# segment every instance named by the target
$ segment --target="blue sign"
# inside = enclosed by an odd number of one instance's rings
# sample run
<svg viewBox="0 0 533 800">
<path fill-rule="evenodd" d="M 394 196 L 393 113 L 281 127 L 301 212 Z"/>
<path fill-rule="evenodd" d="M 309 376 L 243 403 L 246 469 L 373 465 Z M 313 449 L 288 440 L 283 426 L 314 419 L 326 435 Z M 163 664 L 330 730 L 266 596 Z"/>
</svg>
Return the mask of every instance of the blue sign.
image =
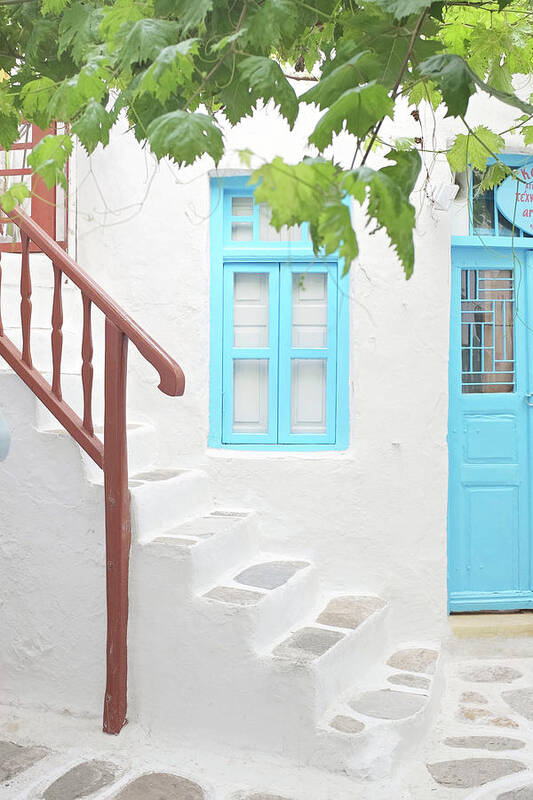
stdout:
<svg viewBox="0 0 533 800">
<path fill-rule="evenodd" d="M 533 164 L 529 163 L 514 170 L 514 174 L 508 177 L 495 189 L 496 195 L 496 202 L 499 213 L 501 214 L 519 230 L 529 234 L 533 234 Z"/>
</svg>

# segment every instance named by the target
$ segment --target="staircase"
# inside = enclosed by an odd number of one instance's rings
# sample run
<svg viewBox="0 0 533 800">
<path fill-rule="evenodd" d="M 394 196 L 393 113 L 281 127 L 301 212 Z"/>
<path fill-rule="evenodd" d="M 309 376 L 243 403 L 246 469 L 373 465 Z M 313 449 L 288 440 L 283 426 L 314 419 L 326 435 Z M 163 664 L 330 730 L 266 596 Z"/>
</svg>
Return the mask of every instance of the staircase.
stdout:
<svg viewBox="0 0 533 800">
<path fill-rule="evenodd" d="M 319 572 L 306 552 L 266 552 L 261 548 L 260 521 L 253 509 L 213 507 L 207 474 L 199 469 L 163 469 L 157 467 L 157 435 L 149 422 L 128 423 L 132 540 L 129 595 L 129 718 L 155 734 L 202 747 L 211 744 L 278 754 L 298 764 L 308 764 L 364 780 L 388 777 L 397 764 L 415 751 L 434 717 L 441 690 L 437 647 L 431 642 L 396 642 L 388 624 L 388 604 L 378 596 L 335 594 L 321 583 Z M 1 673 L 7 676 L 0 702 L 16 702 L 20 694 L 30 703 L 92 714 L 104 674 L 99 653 L 105 630 L 103 592 L 105 566 L 102 511 L 106 502 L 105 475 L 95 462 L 43 408 L 15 374 L 0 370 L 0 406 L 13 431 L 13 447 L 0 488 L 7 529 L 29 529 L 39 508 L 47 537 L 32 536 L 30 546 L 13 539 L 2 545 L 5 569 L 14 587 L 34 576 L 37 589 L 24 609 L 9 601 L 0 615 L 0 635 L 9 645 Z M 47 604 L 67 603 L 62 630 L 46 629 Z M 68 602 L 81 594 L 87 601 L 82 620 L 71 617 Z M 62 671 L 64 676 L 52 694 L 46 681 Z M 29 617 L 27 636 L 18 629 L 17 615 Z M 69 403 L 83 414 L 83 397 L 72 396 Z M 50 597 L 43 599 L 43 573 L 47 576 Z M 106 427 L 94 423 L 95 438 Z M 23 510 L 20 497 L 31 487 Z"/>
</svg>

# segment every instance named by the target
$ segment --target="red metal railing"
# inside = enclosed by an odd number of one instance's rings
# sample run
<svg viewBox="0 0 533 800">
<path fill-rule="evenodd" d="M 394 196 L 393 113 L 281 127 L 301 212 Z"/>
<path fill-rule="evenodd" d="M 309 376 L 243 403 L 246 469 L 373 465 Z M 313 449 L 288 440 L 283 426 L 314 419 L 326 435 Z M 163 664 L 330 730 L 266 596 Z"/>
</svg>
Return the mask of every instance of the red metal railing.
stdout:
<svg viewBox="0 0 533 800">
<path fill-rule="evenodd" d="M 56 123 L 52 123 L 48 130 L 43 130 L 35 125 L 24 123 L 21 127 L 19 140 L 12 145 L 6 156 L 12 159 L 18 152 L 22 151 L 22 157 L 16 166 L 11 166 L 11 159 L 8 166 L 4 167 L 0 166 L 0 184 L 8 178 L 28 178 L 28 187 L 31 191 L 31 218 L 40 225 L 42 229 L 65 248 L 67 243 L 68 215 L 68 204 L 65 199 L 62 219 L 58 229 L 58 192 L 62 192 L 60 187 L 47 188 L 42 178 L 35 174 L 28 164 L 27 158 L 37 144 L 48 134 L 56 134 L 58 129 Z M 17 241 L 0 241 L 0 251 L 21 252 L 21 243 Z M 0 234 L 3 232 L 3 228 L 10 223 L 9 217 L 3 216 L 0 209 Z M 65 171 L 68 177 L 68 163 Z M 0 152 L 5 152 L 1 147 Z M 37 248 L 32 247 L 32 252 Z"/>
<path fill-rule="evenodd" d="M 22 351 L 18 349 L 4 333 L 0 312 L 0 354 L 33 392 L 104 472 L 106 543 L 107 636 L 107 671 L 103 718 L 104 732 L 117 734 L 126 722 L 127 700 L 127 658 L 128 570 L 131 533 L 128 482 L 126 421 L 126 384 L 128 339 L 132 342 L 147 361 L 154 366 L 160 377 L 159 390 L 170 396 L 183 395 L 185 382 L 183 372 L 177 363 L 118 306 L 108 294 L 99 287 L 37 223 L 19 209 L 8 214 L 9 219 L 21 230 L 21 297 L 20 310 L 22 334 Z M 61 387 L 62 329 L 63 317 L 61 288 L 63 274 L 80 289 L 83 301 L 82 354 L 81 380 L 83 391 L 83 419 L 63 400 Z M 54 284 L 51 319 L 52 384 L 32 365 L 31 342 L 32 287 L 30 269 L 30 249 L 42 252 L 52 260 Z M 105 315 L 105 357 L 104 430 L 103 442 L 95 435 L 92 416 L 93 350 L 91 327 L 91 309 L 93 304 Z"/>
</svg>

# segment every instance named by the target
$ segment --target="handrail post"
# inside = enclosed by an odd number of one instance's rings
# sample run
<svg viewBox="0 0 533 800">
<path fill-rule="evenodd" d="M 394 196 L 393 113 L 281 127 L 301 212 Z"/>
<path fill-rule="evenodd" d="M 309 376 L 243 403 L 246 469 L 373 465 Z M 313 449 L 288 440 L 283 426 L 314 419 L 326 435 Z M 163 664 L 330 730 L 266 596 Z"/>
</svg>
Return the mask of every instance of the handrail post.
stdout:
<svg viewBox="0 0 533 800">
<path fill-rule="evenodd" d="M 131 533 L 128 480 L 126 420 L 126 401 L 127 337 L 106 317 L 105 330 L 105 409 L 104 432 L 104 466 L 106 546 L 107 626 L 107 671 L 103 721 L 104 732 L 117 735 L 126 722 L 127 702 L 127 633 L 128 611 L 128 574 Z"/>
</svg>

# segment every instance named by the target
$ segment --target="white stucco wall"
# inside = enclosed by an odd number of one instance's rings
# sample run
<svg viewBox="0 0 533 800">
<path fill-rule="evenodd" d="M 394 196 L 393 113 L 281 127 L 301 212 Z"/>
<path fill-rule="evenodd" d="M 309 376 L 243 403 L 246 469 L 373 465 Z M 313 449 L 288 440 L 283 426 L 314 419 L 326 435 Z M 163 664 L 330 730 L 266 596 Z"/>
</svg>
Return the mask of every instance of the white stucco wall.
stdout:
<svg viewBox="0 0 533 800">
<path fill-rule="evenodd" d="M 449 282 L 451 232 L 466 232 L 467 212 L 463 196 L 449 213 L 434 210 L 422 185 L 412 195 L 418 209 L 415 276 L 407 282 L 383 232 L 370 235 L 356 209 L 353 216 L 362 252 L 350 275 L 350 446 L 344 453 L 244 452 L 208 449 L 210 244 L 209 239 L 209 159 L 181 171 L 164 161 L 159 166 L 122 126 L 105 151 L 99 150 L 90 159 L 79 149 L 73 164 L 71 250 L 78 260 L 181 364 L 188 380 L 185 397 L 173 400 L 156 391 L 156 375 L 130 347 L 129 420 L 152 422 L 156 430 L 144 442 L 141 454 L 153 466 L 200 467 L 208 473 L 215 505 L 257 510 L 263 551 L 313 561 L 325 593 L 377 593 L 390 602 L 390 624 L 397 640 L 446 636 L 446 545 Z M 66 444 L 39 439 L 18 394 L 5 382 L 0 404 L 15 433 L 13 451 L 1 467 L 2 545 L 0 603 L 4 604 L 5 677 L 2 699 L 99 715 L 103 676 L 103 512 L 101 490 L 89 484 Z M 281 153 L 290 162 L 302 158 L 316 114 L 310 109 L 292 132 L 274 110 L 268 108 L 226 133 L 227 153 L 220 168 L 241 167 L 237 150 L 247 147 L 256 153 L 258 162 Z M 427 149 L 441 150 L 457 125 L 440 118 L 433 134 L 433 113 L 424 110 Z M 394 122 L 384 127 L 383 136 L 418 136 L 421 130 L 406 108 L 400 108 Z M 79 336 L 73 336 L 82 307 L 73 300 L 64 308 L 73 339 L 71 372 L 79 367 Z M 443 155 L 424 154 L 433 184 L 453 182 Z M 471 116 L 476 123 L 494 120 L 494 106 L 476 97 Z M 335 141 L 335 157 L 345 164 L 351 160 L 351 143 L 342 136 Z M 499 127 L 510 127 L 515 113 L 499 105 Z M 95 318 L 95 358 L 101 365 L 101 327 Z M 134 604 L 143 601 L 143 584 L 134 582 L 133 620 L 138 618 Z M 35 315 L 43 286 L 35 280 Z M 97 368 L 94 398 L 102 398 Z M 49 332 L 42 332 L 48 353 Z M 3 259 L 5 278 L 11 264 Z"/>
<path fill-rule="evenodd" d="M 351 347 L 350 406 L 351 440 L 346 453 L 247 453 L 207 449 L 209 380 L 209 171 L 214 165 L 207 159 L 181 171 L 165 161 L 158 165 L 125 130 L 116 133 L 109 148 L 88 158 L 81 150 L 77 155 L 77 258 L 183 366 L 188 386 L 183 399 L 171 400 L 156 393 L 152 373 L 133 352 L 129 396 L 131 415 L 151 418 L 159 429 L 161 464 L 201 466 L 209 472 L 216 502 L 258 509 L 265 544 L 313 558 L 325 583 L 341 590 L 378 592 L 391 601 L 399 632 L 446 634 L 446 545 L 449 277 L 451 232 L 466 232 L 467 210 L 461 195 L 450 212 L 435 211 L 422 186 L 412 197 L 418 208 L 415 275 L 407 282 L 383 232 L 369 236 L 356 209 L 354 215 L 362 252 L 351 272 Z M 310 109 L 292 132 L 275 111 L 267 109 L 226 132 L 227 152 L 220 168 L 242 167 L 237 150 L 249 147 L 262 160 L 281 154 L 290 162 L 306 154 L 306 137 L 317 115 Z M 439 150 L 460 126 L 424 109 L 425 147 Z M 420 136 L 420 127 L 403 106 L 383 136 Z M 453 182 L 443 155 L 424 154 L 433 184 Z M 471 120 L 492 122 L 496 105 L 478 96 L 472 104 Z M 341 135 L 334 144 L 336 158 L 345 164 L 351 160 L 351 143 Z M 500 128 L 514 120 L 512 108 L 498 106 Z"/>
</svg>

